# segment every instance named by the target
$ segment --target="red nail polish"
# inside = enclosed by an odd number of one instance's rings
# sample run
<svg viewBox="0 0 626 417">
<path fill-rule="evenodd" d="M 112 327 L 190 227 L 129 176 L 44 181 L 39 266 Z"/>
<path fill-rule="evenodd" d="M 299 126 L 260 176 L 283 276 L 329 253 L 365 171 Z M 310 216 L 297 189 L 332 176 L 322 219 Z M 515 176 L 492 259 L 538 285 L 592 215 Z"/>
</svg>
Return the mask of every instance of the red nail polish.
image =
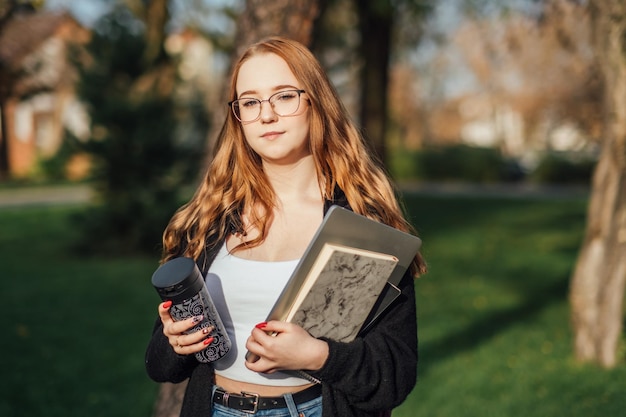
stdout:
<svg viewBox="0 0 626 417">
<path fill-rule="evenodd" d="M 267 326 L 267 322 L 262 322 L 258 324 L 255 327 L 259 329 L 262 329 L 266 327 Z"/>
<path fill-rule="evenodd" d="M 169 309 L 171 307 L 172 303 L 172 301 L 170 300 L 167 301 L 163 303 L 163 308 L 165 309 Z"/>
<path fill-rule="evenodd" d="M 206 339 L 205 339 L 203 343 L 205 344 L 203 345 L 208 345 L 214 341 L 214 337 L 210 337 Z"/>
</svg>

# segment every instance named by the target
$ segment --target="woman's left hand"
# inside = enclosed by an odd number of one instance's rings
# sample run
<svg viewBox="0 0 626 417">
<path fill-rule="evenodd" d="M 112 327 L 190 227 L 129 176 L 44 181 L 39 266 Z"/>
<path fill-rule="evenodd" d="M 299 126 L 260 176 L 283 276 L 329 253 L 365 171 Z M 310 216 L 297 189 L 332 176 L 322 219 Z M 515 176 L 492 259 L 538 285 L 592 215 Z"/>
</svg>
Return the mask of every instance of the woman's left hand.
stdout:
<svg viewBox="0 0 626 417">
<path fill-rule="evenodd" d="M 328 345 L 325 341 L 314 338 L 306 331 L 296 324 L 277 321 L 270 321 L 266 323 L 260 323 L 253 330 L 246 343 L 246 349 L 260 358 L 254 362 L 246 362 L 247 368 L 255 372 L 272 373 L 281 370 L 318 370 L 323 366 L 328 356 Z"/>
</svg>

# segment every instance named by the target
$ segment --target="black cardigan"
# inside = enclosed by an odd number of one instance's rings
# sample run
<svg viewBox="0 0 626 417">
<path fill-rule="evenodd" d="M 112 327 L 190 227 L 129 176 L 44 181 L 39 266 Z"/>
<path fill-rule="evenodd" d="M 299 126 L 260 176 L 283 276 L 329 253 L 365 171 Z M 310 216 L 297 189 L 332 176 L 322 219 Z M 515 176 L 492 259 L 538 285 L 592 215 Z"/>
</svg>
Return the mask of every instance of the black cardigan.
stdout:
<svg viewBox="0 0 626 417">
<path fill-rule="evenodd" d="M 402 403 L 415 385 L 417 374 L 417 329 L 414 282 L 408 272 L 399 284 L 402 294 L 363 335 L 348 344 L 325 339 L 329 346 L 329 357 L 320 370 L 306 372 L 322 382 L 323 417 L 337 417 L 378 416 Z M 157 382 L 179 383 L 189 378 L 180 417 L 210 416 L 212 407 L 211 394 L 214 377 L 213 367 L 209 364 L 197 362 L 194 355 L 181 356 L 175 353 L 164 336 L 161 321 L 157 319 L 152 336 L 146 351 L 145 362 L 148 375 Z M 325 201 L 324 213 L 333 203 L 349 208 L 343 193 L 339 189 L 334 200 Z M 205 274 L 218 251 L 216 251 L 197 261 Z"/>
</svg>

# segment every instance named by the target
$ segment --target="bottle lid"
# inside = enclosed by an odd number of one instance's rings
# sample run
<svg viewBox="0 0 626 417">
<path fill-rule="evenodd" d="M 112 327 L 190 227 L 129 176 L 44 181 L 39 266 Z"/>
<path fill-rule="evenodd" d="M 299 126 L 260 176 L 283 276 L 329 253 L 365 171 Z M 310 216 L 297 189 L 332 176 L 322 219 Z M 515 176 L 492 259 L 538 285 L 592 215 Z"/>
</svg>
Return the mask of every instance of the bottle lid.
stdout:
<svg viewBox="0 0 626 417">
<path fill-rule="evenodd" d="M 187 257 L 179 257 L 168 261 L 159 267 L 152 276 L 152 284 L 155 288 L 163 300 L 171 300 L 175 303 L 191 297 L 198 293 L 202 288 L 204 284 L 203 278 L 194 260 Z"/>
</svg>

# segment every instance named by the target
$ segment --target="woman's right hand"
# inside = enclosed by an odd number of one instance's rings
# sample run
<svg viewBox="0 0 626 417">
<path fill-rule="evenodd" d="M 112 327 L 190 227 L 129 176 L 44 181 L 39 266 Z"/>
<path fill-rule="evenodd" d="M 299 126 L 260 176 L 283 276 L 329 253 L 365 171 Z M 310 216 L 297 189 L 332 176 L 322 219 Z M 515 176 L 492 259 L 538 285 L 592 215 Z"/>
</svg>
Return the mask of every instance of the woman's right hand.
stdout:
<svg viewBox="0 0 626 417">
<path fill-rule="evenodd" d="M 199 352 L 206 348 L 209 344 L 213 342 L 214 338 L 208 335 L 215 329 L 212 326 L 201 329 L 193 333 L 187 334 L 184 333 L 203 320 L 202 316 L 196 316 L 180 321 L 174 321 L 169 312 L 172 302 L 166 301 L 158 305 L 158 312 L 163 325 L 163 333 L 176 353 L 182 355 L 187 355 Z"/>
</svg>

